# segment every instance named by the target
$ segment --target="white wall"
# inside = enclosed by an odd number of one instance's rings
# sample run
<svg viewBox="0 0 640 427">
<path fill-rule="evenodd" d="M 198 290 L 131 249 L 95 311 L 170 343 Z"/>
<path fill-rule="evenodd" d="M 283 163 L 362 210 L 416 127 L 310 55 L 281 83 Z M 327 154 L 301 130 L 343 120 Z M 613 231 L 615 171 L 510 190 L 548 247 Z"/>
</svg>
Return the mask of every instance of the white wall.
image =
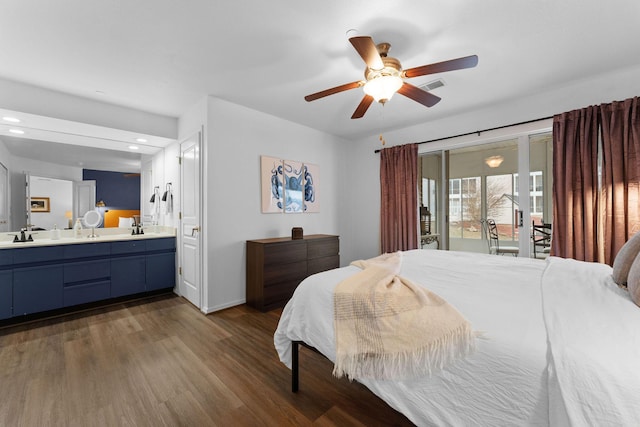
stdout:
<svg viewBox="0 0 640 427">
<path fill-rule="evenodd" d="M 204 261 L 209 268 L 205 280 L 208 291 L 203 310 L 212 311 L 245 302 L 245 240 L 284 236 L 290 236 L 292 227 L 303 227 L 305 234 L 340 234 L 339 219 L 341 207 L 338 203 L 341 185 L 340 172 L 342 153 L 348 142 L 324 133 L 219 99 L 210 97 L 208 101 L 208 118 L 204 151 L 206 175 L 204 191 L 206 195 L 206 228 L 203 228 L 207 247 L 207 257 Z M 318 192 L 320 203 L 320 214 L 262 214 L 260 200 L 260 155 L 267 155 L 286 159 L 310 162 L 320 166 L 320 186 Z"/>
<path fill-rule="evenodd" d="M 345 265 L 357 259 L 365 259 L 378 255 L 380 250 L 379 230 L 380 226 L 380 186 L 379 155 L 374 152 L 381 145 L 377 138 L 372 137 L 358 141 L 350 141 L 342 147 L 342 166 L 339 172 L 340 182 L 348 184 L 341 186 L 340 217 L 341 251 L 341 264 Z"/>
<path fill-rule="evenodd" d="M 178 212 L 180 211 L 180 169 L 179 165 L 180 145 L 176 142 L 164 148 L 164 173 L 163 182 L 160 188 L 161 197 L 167 189 L 167 183 L 171 184 L 170 190 L 173 195 L 173 209 L 167 212 L 167 204 L 163 201 L 161 212 L 161 221 L 162 225 L 169 226 L 174 228 L 179 226 Z"/>
<path fill-rule="evenodd" d="M 153 187 L 158 186 L 160 199 L 167 190 L 167 183 L 171 183 L 171 191 L 173 195 L 173 210 L 167 211 L 167 202 L 159 201 L 159 214 L 157 218 L 158 225 L 173 227 L 177 227 L 179 223 L 178 217 L 180 196 L 179 192 L 180 184 L 179 167 L 178 158 L 180 154 L 179 149 L 179 143 L 176 142 L 166 147 L 160 152 L 153 156 L 151 163 L 151 178 L 150 189 L 145 189 L 145 192 L 149 191 L 153 195 Z M 150 211 L 153 210 L 153 206 L 149 202 L 150 196 L 144 201 L 148 206 Z"/>
<path fill-rule="evenodd" d="M 7 231 L 12 231 L 11 216 L 11 175 L 9 169 L 11 155 L 7 149 L 1 138 L 0 140 L 0 162 L 7 170 L 6 193 L 4 196 L 4 202 L 5 206 L 0 207 L 0 216 L 7 220 L 6 225 L 1 225 L 0 230 Z"/>
<path fill-rule="evenodd" d="M 0 163 L 2 163 L 8 170 L 8 165 L 10 162 L 11 155 L 7 149 L 6 146 L 2 140 L 1 138 L 0 141 Z"/>
</svg>

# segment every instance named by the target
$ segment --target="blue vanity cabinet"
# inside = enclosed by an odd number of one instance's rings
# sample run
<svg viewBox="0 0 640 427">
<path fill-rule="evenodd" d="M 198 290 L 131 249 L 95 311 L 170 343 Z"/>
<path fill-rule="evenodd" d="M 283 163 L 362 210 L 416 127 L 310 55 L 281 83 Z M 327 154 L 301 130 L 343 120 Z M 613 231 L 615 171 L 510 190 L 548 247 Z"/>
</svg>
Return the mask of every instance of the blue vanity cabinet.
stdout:
<svg viewBox="0 0 640 427">
<path fill-rule="evenodd" d="M 65 245 L 62 250 L 63 254 L 65 260 L 76 260 L 82 258 L 106 258 L 110 256 L 111 252 L 111 244 L 107 242 L 101 243 L 93 242 L 95 243 L 88 243 Z"/>
<path fill-rule="evenodd" d="M 0 320 L 90 303 L 162 289 L 172 288 L 175 283 L 175 237 L 145 238 L 141 236 L 129 240 L 98 242 L 94 241 L 46 246 L 13 247 L 0 250 Z"/>
<path fill-rule="evenodd" d="M 64 263 L 64 274 L 63 305 L 66 307 L 91 302 L 107 299 L 110 297 L 110 264 L 109 260 L 93 260 L 89 261 Z"/>
<path fill-rule="evenodd" d="M 146 255 L 146 288 L 148 291 L 173 287 L 175 286 L 175 253 L 164 253 L 160 254 Z"/>
<path fill-rule="evenodd" d="M 0 320 L 8 318 L 12 316 L 13 312 L 12 308 L 13 304 L 13 270 L 0 270 Z"/>
<path fill-rule="evenodd" d="M 146 240 L 135 240 L 131 241 L 113 242 L 111 248 L 111 297 L 116 297 L 140 293 L 145 291 L 146 275 L 145 263 Z"/>
<path fill-rule="evenodd" d="M 12 308 L 13 304 L 13 273 L 10 265 L 13 263 L 13 254 L 11 249 L 5 249 L 0 251 L 0 320 L 11 317 L 13 312 Z"/>
<path fill-rule="evenodd" d="M 56 309 L 63 307 L 63 266 L 61 265 L 51 265 L 20 268 L 15 268 L 13 272 L 13 315 L 16 316 L 29 314 Z"/>
<path fill-rule="evenodd" d="M 148 291 L 169 288 L 173 288 L 176 282 L 175 273 L 175 262 L 176 238 L 161 238 L 147 241 L 146 270 L 146 290 Z"/>
<path fill-rule="evenodd" d="M 110 298 L 110 263 L 108 259 L 111 252 L 111 243 L 106 243 L 94 242 L 62 246 L 63 256 L 65 260 L 64 269 L 63 306 L 67 307 L 85 303 L 98 301 Z"/>
<path fill-rule="evenodd" d="M 61 308 L 63 304 L 63 269 L 62 262 L 63 254 L 59 247 L 52 246 L 23 248 L 13 250 L 13 317 L 17 316 Z"/>
</svg>

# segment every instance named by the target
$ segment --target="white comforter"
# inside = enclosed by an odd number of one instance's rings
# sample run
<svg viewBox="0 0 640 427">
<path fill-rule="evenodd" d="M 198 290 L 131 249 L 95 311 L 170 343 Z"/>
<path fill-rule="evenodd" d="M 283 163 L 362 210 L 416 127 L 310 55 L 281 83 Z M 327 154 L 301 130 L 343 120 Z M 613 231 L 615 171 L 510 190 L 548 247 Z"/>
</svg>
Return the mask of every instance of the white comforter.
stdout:
<svg viewBox="0 0 640 427">
<path fill-rule="evenodd" d="M 592 309 L 607 314 L 610 310 L 607 298 L 613 300 L 616 311 L 625 306 L 625 314 L 640 316 L 640 311 L 623 292 L 606 282 L 606 290 L 583 299 L 597 298 L 586 310 L 580 310 L 583 298 L 568 300 L 563 292 L 581 294 L 580 283 L 573 279 L 559 281 L 571 283 L 571 290 L 548 284 L 558 277 L 557 271 L 594 265 L 574 262 L 580 266 L 565 266 L 566 260 L 552 258 L 548 261 L 457 252 L 416 250 L 405 252 L 400 274 L 426 287 L 451 303 L 470 321 L 474 329 L 484 332 L 474 354 L 447 367 L 433 376 L 406 381 L 389 381 L 359 380 L 373 392 L 418 425 L 481 425 L 486 426 L 567 425 L 569 419 L 573 425 L 640 425 L 638 410 L 628 406 L 627 401 L 640 395 L 635 387 L 624 387 L 618 383 L 621 373 L 633 366 L 626 359 L 637 355 L 640 343 L 637 339 L 615 344 L 624 346 L 601 351 L 597 361 L 608 366 L 603 382 L 590 378 L 602 370 L 585 361 L 578 347 L 585 340 L 575 339 L 569 349 L 563 347 L 563 339 L 574 334 L 569 328 L 580 328 L 582 317 L 589 317 Z M 331 360 L 335 360 L 332 292 L 337 282 L 357 271 L 356 267 L 350 266 L 310 276 L 300 285 L 284 310 L 274 337 L 275 346 L 283 363 L 291 367 L 291 340 L 301 340 L 316 348 Z M 614 346 L 613 335 L 627 336 L 627 330 L 612 334 L 604 326 L 597 332 L 583 331 L 591 345 L 587 351 L 593 351 L 602 334 L 607 346 Z M 614 393 L 614 399 L 623 399 L 618 403 L 605 402 L 615 410 L 593 403 L 600 412 L 592 419 L 591 399 L 598 401 L 602 393 Z M 602 274 L 586 273 L 585 280 L 598 282 L 607 281 L 612 269 L 598 265 Z M 549 333 L 549 347 L 545 319 L 551 329 L 559 323 L 560 336 Z M 617 317 L 615 312 L 597 317 L 598 322 Z M 571 322 L 564 322 L 564 313 L 571 305 Z M 625 359 L 625 368 L 612 368 L 621 358 Z M 583 393 L 584 387 L 591 386 L 603 388 Z M 617 395 L 632 392 L 625 399 Z M 640 325 L 640 318 L 635 317 L 635 326 Z M 548 295 L 541 292 L 551 287 Z M 608 384 L 613 377 L 616 385 Z M 558 309 L 546 308 L 556 304 Z"/>
<path fill-rule="evenodd" d="M 550 398 L 556 401 L 562 411 L 550 413 L 552 425 L 597 426 L 640 426 L 640 312 L 640 308 L 631 301 L 627 292 L 621 289 L 614 283 L 610 267 L 602 264 L 581 262 L 558 258 L 550 258 L 542 279 L 543 310 L 547 331 L 550 354 L 549 363 L 550 380 L 549 385 Z"/>
</svg>

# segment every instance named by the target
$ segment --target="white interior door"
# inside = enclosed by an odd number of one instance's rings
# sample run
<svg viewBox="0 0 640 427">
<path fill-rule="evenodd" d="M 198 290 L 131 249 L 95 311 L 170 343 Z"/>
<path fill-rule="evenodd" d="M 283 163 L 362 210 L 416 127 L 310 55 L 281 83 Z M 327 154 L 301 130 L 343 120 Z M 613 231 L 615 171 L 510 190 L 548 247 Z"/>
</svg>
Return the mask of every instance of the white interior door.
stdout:
<svg viewBox="0 0 640 427">
<path fill-rule="evenodd" d="M 9 231 L 8 226 L 9 219 L 8 198 L 8 173 L 7 169 L 4 165 L 0 163 L 0 232 L 4 232 Z"/>
<path fill-rule="evenodd" d="M 30 184 L 30 177 L 29 173 L 24 175 L 25 181 L 25 225 L 20 225 L 18 229 L 25 227 L 30 230 L 31 228 L 31 207 Z"/>
<path fill-rule="evenodd" d="M 96 199 L 96 180 L 87 180 L 85 181 L 77 181 L 73 182 L 73 195 L 74 221 L 78 218 L 82 218 L 87 211 L 95 209 Z"/>
<path fill-rule="evenodd" d="M 181 142 L 181 208 L 182 206 L 180 229 L 180 258 L 179 293 L 198 308 L 202 308 L 201 261 L 201 208 L 200 203 L 201 199 L 200 176 L 200 143 L 201 133 L 199 132 Z"/>
</svg>

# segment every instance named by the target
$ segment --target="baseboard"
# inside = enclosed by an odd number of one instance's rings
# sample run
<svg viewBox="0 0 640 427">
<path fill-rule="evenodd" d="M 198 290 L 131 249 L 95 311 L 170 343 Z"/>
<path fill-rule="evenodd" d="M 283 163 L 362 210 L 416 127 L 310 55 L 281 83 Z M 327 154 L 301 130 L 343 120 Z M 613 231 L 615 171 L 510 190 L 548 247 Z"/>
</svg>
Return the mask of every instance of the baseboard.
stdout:
<svg viewBox="0 0 640 427">
<path fill-rule="evenodd" d="M 201 310 L 203 313 L 208 314 L 225 309 L 239 305 L 245 304 L 247 300 L 237 300 L 239 301 L 229 302 L 221 305 L 217 305 L 212 307 L 203 307 Z"/>
</svg>

